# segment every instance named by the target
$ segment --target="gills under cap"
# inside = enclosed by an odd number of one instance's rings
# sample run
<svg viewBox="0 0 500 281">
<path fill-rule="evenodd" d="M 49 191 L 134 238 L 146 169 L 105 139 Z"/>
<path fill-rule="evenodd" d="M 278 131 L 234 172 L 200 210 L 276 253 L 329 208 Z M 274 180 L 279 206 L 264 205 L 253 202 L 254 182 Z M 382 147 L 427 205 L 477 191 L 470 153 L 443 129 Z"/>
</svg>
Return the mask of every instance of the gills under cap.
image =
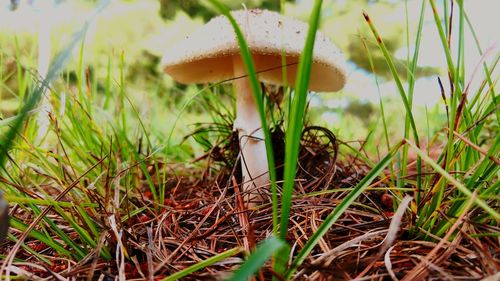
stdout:
<svg viewBox="0 0 500 281">
<path fill-rule="evenodd" d="M 254 60 L 256 70 L 261 81 L 283 86 L 282 51 L 286 54 L 288 85 L 294 85 L 297 69 L 297 63 L 305 43 L 308 27 L 306 23 L 291 18 L 285 17 L 278 13 L 265 10 L 254 9 L 231 12 L 243 33 Z M 166 52 L 162 60 L 162 65 L 166 73 L 173 77 L 177 81 L 183 83 L 199 83 L 218 82 L 228 79 L 234 78 L 233 65 L 233 56 L 239 55 L 239 46 L 233 29 L 228 19 L 224 16 L 219 16 L 214 18 L 173 48 Z M 346 81 L 345 69 L 343 56 L 334 44 L 322 33 L 318 31 L 316 35 L 311 76 L 309 88 L 314 91 L 336 91 L 341 89 Z"/>
</svg>

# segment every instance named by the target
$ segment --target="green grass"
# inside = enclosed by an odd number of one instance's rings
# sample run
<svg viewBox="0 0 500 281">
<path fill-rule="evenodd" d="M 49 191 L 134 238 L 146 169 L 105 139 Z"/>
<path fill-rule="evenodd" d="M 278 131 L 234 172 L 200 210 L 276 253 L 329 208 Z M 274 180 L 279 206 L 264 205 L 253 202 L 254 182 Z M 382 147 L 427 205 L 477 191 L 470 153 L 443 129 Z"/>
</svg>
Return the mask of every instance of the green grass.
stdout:
<svg viewBox="0 0 500 281">
<path fill-rule="evenodd" d="M 228 280 L 231 281 L 247 280 L 253 276 L 264 264 L 268 260 L 277 252 L 284 248 L 289 251 L 290 250 L 287 244 L 282 240 L 271 236 L 259 245 L 255 250 L 246 260 L 243 264 Z"/>
<path fill-rule="evenodd" d="M 163 279 L 163 281 L 173 281 L 178 280 L 206 267 L 218 262 L 222 261 L 227 258 L 235 255 L 239 253 L 241 249 L 235 248 L 222 253 L 205 260 L 201 262 L 195 264 L 183 270 L 177 272 Z M 240 275 L 252 276 L 253 272 L 249 274 L 244 270 L 240 270 Z M 272 242 L 262 245 L 268 247 L 270 243 L 272 247 L 279 242 L 270 241 Z M 261 262 L 256 264 L 258 267 L 262 266 Z M 259 253 L 258 256 L 266 256 L 260 253 Z M 236 280 L 243 280 L 241 279 L 233 279 Z M 273 249 L 273 247 L 270 248 Z"/>
<path fill-rule="evenodd" d="M 197 150 L 208 150 L 232 132 L 227 130 L 235 111 L 221 99 L 214 97 L 225 89 L 217 84 L 197 90 L 190 88 L 182 90 L 189 94 L 179 102 L 179 110 L 168 106 L 162 116 L 172 124 L 166 134 L 150 133 L 164 121 L 150 122 L 127 79 L 126 53 L 121 52 L 107 56 L 105 79 L 91 81 L 86 75 L 85 47 L 81 40 L 85 32 L 81 31 L 55 60 L 45 81 L 41 81 L 21 64 L 22 51 L 16 47 L 16 82 L 18 89 L 15 98 L 22 105 L 15 115 L 0 120 L 0 183 L 7 199 L 29 220 L 12 217 L 9 241 L 33 256 L 30 260 L 53 266 L 56 260 L 32 249 L 27 241 L 42 244 L 62 258 L 77 262 L 83 261 L 95 251 L 102 260 L 114 262 L 117 245 L 127 259 L 131 245 L 124 239 L 120 243 L 109 218 L 115 219 L 118 231 L 128 229 L 141 215 L 158 220 L 167 209 L 163 200 L 169 198 L 168 179 L 192 176 L 167 168 L 165 161 L 197 168 L 195 164 L 188 163 Z M 410 239 L 423 239 L 435 242 L 437 237 L 448 235 L 472 198 L 474 204 L 468 212 L 475 215 L 468 218 L 473 224 L 498 226 L 499 172 L 498 158 L 500 149 L 498 98 L 495 88 L 499 77 L 492 77 L 500 58 L 500 54 L 493 54 L 493 63 L 482 63 L 483 85 L 473 92 L 467 87 L 465 68 L 464 34 L 467 27 L 475 35 L 462 1 L 458 1 L 457 27 L 447 20 L 450 12 L 446 4 L 442 15 L 437 9 L 435 1 L 429 1 L 442 48 L 442 55 L 446 58 L 451 89 L 443 89 L 448 112 L 446 125 L 434 137 L 419 128 L 413 103 L 423 25 L 428 2 L 423 0 L 415 36 L 411 39 L 408 20 L 406 28 L 408 48 L 406 77 L 399 77 L 394 61 L 384 42 L 383 30 L 377 30 L 377 21 L 364 12 L 364 17 L 374 37 L 362 39 L 367 51 L 369 43 L 378 46 L 383 53 L 394 79 L 405 116 L 400 129 L 402 138 L 393 138 L 388 109 L 393 106 L 380 101 L 380 129 L 384 137 L 384 147 L 367 155 L 358 147 L 348 144 L 340 145 L 346 155 L 362 159 L 370 170 L 350 188 L 335 188 L 303 195 L 296 194 L 296 177 L 301 137 L 307 117 L 308 85 L 312 62 L 312 52 L 321 14 L 322 0 L 315 1 L 309 20 L 309 30 L 300 61 L 297 84 L 283 91 L 294 96 L 287 101 L 285 116 L 268 116 L 269 105 L 265 101 L 243 34 L 225 6 L 216 0 L 208 1 L 229 19 L 236 33 L 261 119 L 269 162 L 272 198 L 272 228 L 267 239 L 247 253 L 240 247 L 226 249 L 183 268 L 162 280 L 177 280 L 216 265 L 240 253 L 246 255 L 245 260 L 231 276 L 229 280 L 245 280 L 252 276 L 273 257 L 273 269 L 276 279 L 291 280 L 307 259 L 316 253 L 319 243 L 348 209 L 359 204 L 356 200 L 368 190 L 383 190 L 395 196 L 394 210 L 408 191 L 415 199 L 410 206 L 408 233 Z M 316 197 L 334 192 L 345 193 L 344 199 L 325 215 L 317 230 L 298 246 L 289 238 L 291 209 L 296 198 Z M 277 179 L 273 147 L 271 141 L 271 128 L 283 121 L 286 126 L 284 177 L 281 190 Z M 212 106 L 220 114 L 212 113 L 208 119 L 221 126 L 200 124 L 190 139 L 177 145 L 186 120 L 204 120 L 196 117 L 196 103 Z M 53 108 L 48 131 L 39 140 L 36 116 L 40 111 L 37 107 L 46 84 L 51 84 L 51 104 Z M 69 51 L 80 44 L 76 84 L 72 84 L 61 74 L 67 61 L 74 55 Z M 420 141 L 425 137 L 444 143 L 437 159 L 430 158 Z M 409 152 L 417 154 L 417 176 L 414 180 L 408 177 Z M 450 28 L 458 28 L 458 46 L 448 45 Z M 366 144 L 376 147 L 375 128 L 371 128 Z M 472 236 L 477 237 L 496 236 L 490 229 Z M 487 55 L 475 36 L 478 52 Z M 6 77 L 1 73 L 0 80 L 4 89 Z M 165 99 L 154 97 L 152 102 L 163 103 Z M 4 258 L 17 263 L 14 254 Z M 151 192 L 151 201 L 146 198 L 145 192 Z M 113 71 L 113 66 L 117 66 L 118 78 Z M 375 68 L 368 52 L 371 67 Z M 408 83 L 406 89 L 403 84 L 405 78 Z M 6 59 L 0 54 L 0 63 Z M 422 173 L 425 166 L 429 173 Z"/>
</svg>

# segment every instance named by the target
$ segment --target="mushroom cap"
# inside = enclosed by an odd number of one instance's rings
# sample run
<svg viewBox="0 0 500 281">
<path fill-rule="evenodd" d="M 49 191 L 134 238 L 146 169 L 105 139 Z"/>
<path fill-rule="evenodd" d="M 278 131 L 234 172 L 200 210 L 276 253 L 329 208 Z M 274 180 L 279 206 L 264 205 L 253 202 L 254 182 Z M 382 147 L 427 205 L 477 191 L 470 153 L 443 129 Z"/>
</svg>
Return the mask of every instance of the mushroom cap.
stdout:
<svg viewBox="0 0 500 281">
<path fill-rule="evenodd" d="M 240 27 L 252 55 L 259 79 L 264 82 L 277 85 L 284 85 L 282 64 L 282 52 L 286 53 L 287 85 L 295 85 L 298 61 L 306 40 L 308 24 L 291 18 L 285 17 L 278 13 L 265 10 L 253 9 L 230 12 Z M 177 81 L 183 83 L 199 83 L 220 82 L 235 77 L 233 69 L 233 56 L 239 56 L 239 46 L 232 26 L 226 16 L 219 16 L 214 18 L 184 40 L 165 53 L 162 62 L 163 70 Z M 336 91 L 341 89 L 346 82 L 345 61 L 340 51 L 323 33 L 318 31 L 316 35 L 309 88 L 314 91 Z"/>
</svg>

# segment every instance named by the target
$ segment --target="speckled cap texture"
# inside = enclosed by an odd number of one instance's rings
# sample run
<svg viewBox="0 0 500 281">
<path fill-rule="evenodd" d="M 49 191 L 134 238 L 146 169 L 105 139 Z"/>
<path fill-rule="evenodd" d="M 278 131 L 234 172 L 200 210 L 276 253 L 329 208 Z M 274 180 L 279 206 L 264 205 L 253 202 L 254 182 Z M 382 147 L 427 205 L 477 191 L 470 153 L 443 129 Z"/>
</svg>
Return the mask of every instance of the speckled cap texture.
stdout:
<svg viewBox="0 0 500 281">
<path fill-rule="evenodd" d="M 308 24 L 291 18 L 285 17 L 278 13 L 265 10 L 253 9 L 231 12 L 243 33 L 254 60 L 259 79 L 264 82 L 279 85 L 287 84 L 292 86 L 295 82 L 298 61 L 306 40 Z M 166 52 L 162 60 L 163 70 L 177 81 L 183 83 L 199 83 L 218 82 L 234 78 L 233 65 L 233 56 L 239 56 L 239 46 L 233 29 L 228 19 L 222 15 L 214 18 L 184 40 Z M 336 91 L 341 89 L 346 82 L 345 65 L 344 57 L 335 45 L 322 33 L 318 31 L 316 37 L 313 58 L 312 70 L 309 88 L 314 91 Z M 282 56 L 283 50 L 286 56 L 287 82 L 283 81 Z"/>
</svg>

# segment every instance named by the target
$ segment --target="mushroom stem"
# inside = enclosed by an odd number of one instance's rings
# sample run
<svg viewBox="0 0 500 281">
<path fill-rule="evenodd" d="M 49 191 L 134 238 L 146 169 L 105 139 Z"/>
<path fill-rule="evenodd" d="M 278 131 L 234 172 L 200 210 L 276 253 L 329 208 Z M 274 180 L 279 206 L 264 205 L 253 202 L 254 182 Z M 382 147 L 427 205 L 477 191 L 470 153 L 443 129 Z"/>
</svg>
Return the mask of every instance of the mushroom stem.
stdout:
<svg viewBox="0 0 500 281">
<path fill-rule="evenodd" d="M 234 122 L 234 129 L 238 131 L 241 154 L 241 163 L 243 179 L 243 191 L 245 201 L 250 208 L 263 201 L 258 191 L 258 188 L 269 184 L 268 164 L 263 132 L 261 128 L 261 123 L 255 99 L 251 91 L 250 83 L 243 62 L 239 55 L 233 56 L 233 68 L 235 77 L 246 76 L 242 78 L 235 79 L 233 83 L 236 94 L 236 118 Z"/>
</svg>

